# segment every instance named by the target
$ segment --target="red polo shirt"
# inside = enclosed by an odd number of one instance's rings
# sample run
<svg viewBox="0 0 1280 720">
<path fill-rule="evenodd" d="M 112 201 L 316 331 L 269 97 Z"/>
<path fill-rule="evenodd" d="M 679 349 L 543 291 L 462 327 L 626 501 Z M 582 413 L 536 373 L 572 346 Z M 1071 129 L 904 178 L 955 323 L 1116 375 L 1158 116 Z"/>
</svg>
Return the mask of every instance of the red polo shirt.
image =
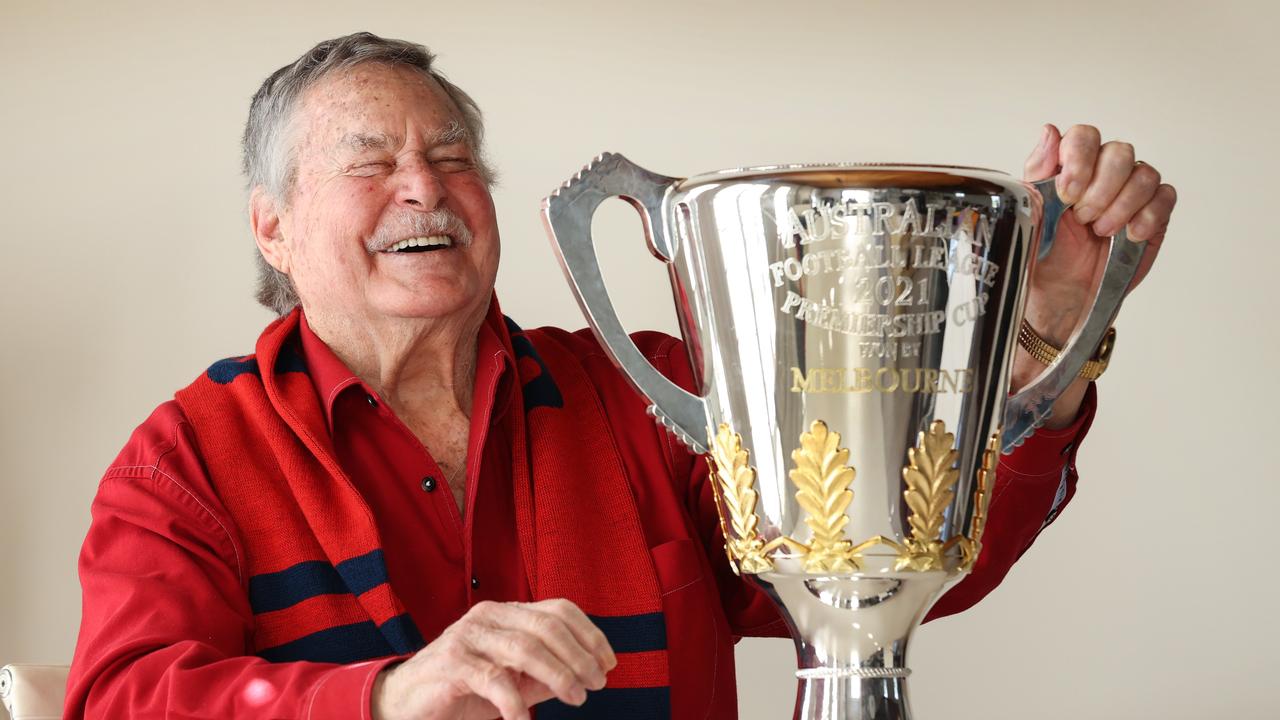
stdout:
<svg viewBox="0 0 1280 720">
<path fill-rule="evenodd" d="M 272 663 L 247 654 L 254 620 L 248 603 L 240 534 L 208 481 L 193 433 L 177 403 L 162 404 L 135 432 L 101 481 L 80 562 L 84 601 L 81 629 L 68 686 L 67 717 L 368 718 L 372 680 L 388 660 L 345 665 L 306 662 Z M 327 419 L 337 458 L 370 507 L 381 535 L 390 582 L 428 642 L 480 600 L 528 600 L 530 595 L 515 536 L 508 418 L 513 408 L 513 352 L 495 302 L 479 336 L 466 477 L 466 514 L 460 514 L 443 473 L 414 433 L 302 323 L 298 340 Z M 705 465 L 654 428 L 639 399 L 585 330 L 578 334 L 584 367 L 597 388 L 633 485 L 646 539 L 656 562 L 693 563 L 715 582 L 705 586 L 724 613 L 718 618 L 668 632 L 778 635 L 786 632 L 764 594 L 732 574 L 726 562 Z M 1076 425 L 1059 431 L 1041 431 L 999 465 L 981 558 L 975 571 L 934 606 L 933 617 L 965 609 L 994 588 L 1075 491 L 1074 452 L 1093 415 L 1092 388 Z M 672 654 L 673 708 L 710 705 L 730 714 L 735 692 L 731 657 L 724 668 L 693 668 Z M 687 387 L 693 383 L 681 345 L 672 338 L 644 332 L 636 340 L 654 365 Z M 690 540 L 699 550 L 688 557 L 671 551 Z"/>
<path fill-rule="evenodd" d="M 532 600 L 517 543 L 512 485 L 508 413 L 512 404 L 513 352 L 487 322 L 478 335 L 474 390 L 465 477 L 465 514 L 460 513 L 446 476 L 428 450 L 371 387 L 360 380 L 309 327 L 304 317 L 300 324 L 301 349 L 327 419 L 337 459 L 371 508 L 377 522 L 390 581 L 424 638 L 434 638 L 479 600 L 524 601 Z"/>
</svg>

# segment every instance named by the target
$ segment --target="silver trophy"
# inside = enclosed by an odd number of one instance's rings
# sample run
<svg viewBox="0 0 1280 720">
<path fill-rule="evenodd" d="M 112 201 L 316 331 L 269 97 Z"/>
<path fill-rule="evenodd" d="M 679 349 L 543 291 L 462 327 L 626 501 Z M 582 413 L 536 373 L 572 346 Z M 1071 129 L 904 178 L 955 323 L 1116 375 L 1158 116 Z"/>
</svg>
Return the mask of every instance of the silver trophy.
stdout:
<svg viewBox="0 0 1280 720">
<path fill-rule="evenodd" d="M 776 601 L 791 628 L 798 655 L 796 718 L 909 719 L 907 640 L 943 589 L 970 570 L 978 553 L 996 462 L 1035 431 L 1103 338 L 1137 269 L 1144 245 L 1116 236 L 1091 312 L 1053 365 L 1011 398 L 1008 380 L 1031 266 L 1052 251 L 1056 223 L 1065 209 L 1051 180 L 1028 184 L 992 170 L 922 165 L 798 165 L 729 170 L 684 179 L 660 176 L 607 152 L 543 202 L 544 220 L 587 320 L 614 361 L 648 400 L 654 417 L 712 464 L 726 549 L 736 571 L 750 575 Z M 689 394 L 649 365 L 622 327 L 603 282 L 589 229 L 598 204 L 616 195 L 638 208 L 651 252 L 669 265 L 677 312 L 701 394 Z"/>
</svg>

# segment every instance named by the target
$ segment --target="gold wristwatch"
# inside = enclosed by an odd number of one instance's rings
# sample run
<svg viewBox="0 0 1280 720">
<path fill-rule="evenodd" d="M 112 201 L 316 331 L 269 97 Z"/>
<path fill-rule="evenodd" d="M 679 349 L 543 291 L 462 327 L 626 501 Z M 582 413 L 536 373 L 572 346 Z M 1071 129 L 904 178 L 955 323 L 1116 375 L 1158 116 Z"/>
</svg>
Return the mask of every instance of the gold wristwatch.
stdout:
<svg viewBox="0 0 1280 720">
<path fill-rule="evenodd" d="M 1045 340 L 1023 319 L 1018 336 L 1019 345 L 1038 361 L 1046 366 L 1052 364 L 1063 351 Z M 1079 377 L 1092 381 L 1100 377 L 1107 368 L 1115 345 L 1116 331 L 1112 326 L 1107 331 L 1092 357 L 1086 362 L 1079 373 Z"/>
</svg>

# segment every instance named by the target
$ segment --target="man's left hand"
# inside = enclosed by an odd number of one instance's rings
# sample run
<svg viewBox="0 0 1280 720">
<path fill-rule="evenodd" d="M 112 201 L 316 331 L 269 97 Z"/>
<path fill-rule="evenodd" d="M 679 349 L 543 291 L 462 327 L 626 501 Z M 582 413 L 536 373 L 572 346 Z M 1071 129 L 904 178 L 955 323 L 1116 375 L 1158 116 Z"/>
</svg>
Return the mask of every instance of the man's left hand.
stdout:
<svg viewBox="0 0 1280 720">
<path fill-rule="evenodd" d="M 1033 269 L 1025 318 L 1043 338 L 1061 348 L 1087 312 L 1108 255 L 1109 237 L 1126 227 L 1130 240 L 1148 242 L 1129 292 L 1147 275 L 1160 249 L 1177 198 L 1175 188 L 1162 182 L 1160 174 L 1152 165 L 1138 161 L 1132 144 L 1118 141 L 1102 142 L 1098 128 L 1088 125 L 1075 125 L 1064 135 L 1052 124 L 1044 126 L 1039 145 L 1033 150 L 1024 167 L 1024 180 L 1031 182 L 1057 175 L 1056 187 L 1064 202 L 1072 208 L 1062 216 L 1051 253 Z M 1046 426 L 1051 428 L 1068 426 L 1076 417 L 1088 383 L 1079 379 L 1060 397 Z M 1015 390 L 1034 379 L 1044 367 L 1021 350 L 1014 363 L 1013 386 Z"/>
</svg>

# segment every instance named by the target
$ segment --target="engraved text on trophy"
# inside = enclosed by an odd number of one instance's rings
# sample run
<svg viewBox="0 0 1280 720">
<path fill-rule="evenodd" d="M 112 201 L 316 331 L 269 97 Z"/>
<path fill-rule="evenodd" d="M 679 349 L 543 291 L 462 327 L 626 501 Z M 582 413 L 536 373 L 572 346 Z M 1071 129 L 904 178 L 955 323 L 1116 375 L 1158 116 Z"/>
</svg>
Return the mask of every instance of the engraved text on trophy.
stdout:
<svg viewBox="0 0 1280 720">
<path fill-rule="evenodd" d="M 931 203 L 920 209 L 914 197 L 899 203 L 824 199 L 791 208 L 777 223 L 779 244 L 786 256 L 768 266 L 769 280 L 778 291 L 778 312 L 816 328 L 857 338 L 859 357 L 891 362 L 920 356 L 922 339 L 940 333 L 948 322 L 957 327 L 974 322 L 984 315 L 1001 267 L 988 257 L 994 219 L 984 210 L 946 203 Z M 792 368 L 792 392 L 891 392 L 924 393 L 969 392 L 973 387 L 972 369 L 880 368 Z M 963 301 L 946 302 L 948 288 L 967 282 L 972 288 Z M 819 287 L 837 285 L 842 289 L 812 297 L 805 290 L 821 279 Z"/>
</svg>

